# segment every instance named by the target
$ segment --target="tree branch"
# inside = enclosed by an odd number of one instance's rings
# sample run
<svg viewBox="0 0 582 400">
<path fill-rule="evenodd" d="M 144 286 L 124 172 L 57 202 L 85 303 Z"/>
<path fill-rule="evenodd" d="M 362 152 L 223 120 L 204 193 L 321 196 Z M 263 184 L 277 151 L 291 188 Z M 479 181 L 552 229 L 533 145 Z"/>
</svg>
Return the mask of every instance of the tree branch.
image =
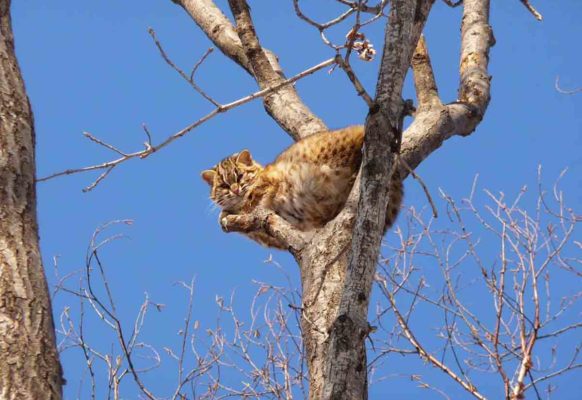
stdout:
<svg viewBox="0 0 582 400">
<path fill-rule="evenodd" d="M 489 24 L 489 6 L 490 0 L 466 0 L 464 4 L 464 10 L 461 28 L 461 34 L 462 38 L 461 45 L 460 73 L 461 77 L 459 92 L 459 100 L 471 109 L 470 123 L 458 133 L 466 136 L 472 132 L 483 117 L 490 100 L 490 77 L 487 71 L 490 47 L 494 45 L 495 41 L 492 30 Z"/>
<path fill-rule="evenodd" d="M 342 0 L 336 0 L 340 3 L 348 6 L 352 8 L 358 10 L 358 9 L 362 12 L 370 13 L 373 14 L 377 14 L 381 13 L 388 2 L 387 0 L 383 0 L 379 1 L 377 5 L 373 6 L 368 6 L 370 5 L 365 4 L 366 2 L 355 0 L 356 1 Z"/>
<path fill-rule="evenodd" d="M 562 94 L 571 95 L 582 92 L 582 87 L 577 88 L 573 89 L 565 89 L 560 86 L 560 79 L 559 75 L 557 76 L 556 77 L 555 84 L 555 88 L 557 92 Z"/>
<path fill-rule="evenodd" d="M 229 20 L 215 4 L 212 0 L 171 0 L 185 10 L 199 27 L 216 46 L 221 52 L 240 66 L 253 77 L 253 71 L 250 63 L 245 53 L 235 29 Z"/>
<path fill-rule="evenodd" d="M 389 300 L 398 322 L 402 330 L 403 334 L 410 343 L 416 350 L 423 360 L 430 362 L 435 367 L 440 369 L 476 398 L 480 400 L 487 400 L 469 381 L 465 381 L 456 374 L 451 369 L 425 350 L 424 348 L 416 338 L 409 327 L 407 322 L 397 308 L 393 295 L 385 289 L 385 295 Z"/>
<path fill-rule="evenodd" d="M 144 144 L 146 149 L 129 153 L 122 152 L 113 146 L 102 141 L 89 134 L 85 134 L 90 140 L 107 148 L 122 156 L 116 159 L 104 162 L 100 164 L 58 172 L 36 180 L 40 182 L 61 176 L 96 170 L 108 170 L 92 184 L 85 188 L 86 191 L 91 190 L 109 174 L 113 168 L 126 161 L 136 158 L 142 159 L 147 157 L 178 139 L 209 120 L 220 114 L 256 99 L 269 94 L 295 82 L 324 68 L 335 63 L 335 59 L 329 59 L 271 87 L 269 87 L 229 103 L 219 106 L 212 111 L 201 118 L 175 133 L 171 135 L 157 145 L 153 145 L 151 141 L 151 135 L 144 125 L 144 129 L 147 136 L 147 140 Z"/>
<path fill-rule="evenodd" d="M 418 111 L 413 122 L 404 134 L 404 138 L 401 150 L 401 156 L 412 169 L 416 168 L 420 163 L 434 151 L 440 147 L 445 140 L 455 135 L 466 136 L 473 132 L 482 119 L 487 109 L 490 99 L 490 77 L 487 71 L 490 47 L 494 45 L 495 41 L 492 30 L 489 24 L 489 0 L 465 0 L 461 31 L 462 40 L 461 45 L 459 100 L 441 107 L 433 105 L 431 109 Z M 400 172 L 403 177 L 408 176 L 408 171 L 401 165 Z M 420 72 L 418 65 L 414 73 Z"/>
<path fill-rule="evenodd" d="M 359 197 L 347 270 L 336 319 L 332 325 L 327 349 L 323 393 L 323 399 L 356 398 L 367 398 L 367 366 L 364 341 L 370 330 L 367 320 L 369 298 L 385 223 L 386 206 L 389 196 L 387 183 L 393 168 L 395 155 L 399 149 L 404 111 L 402 96 L 403 83 L 416 46 L 434 0 L 420 0 L 414 3 L 404 0 L 396 0 L 392 2 L 385 36 L 384 49 L 376 91 L 375 106 L 370 110 L 367 120 L 360 182 L 358 192 L 352 190 L 352 195 Z"/>
<path fill-rule="evenodd" d="M 346 74 L 356 90 L 357 94 L 367 103 L 368 108 L 372 108 L 374 104 L 372 99 L 369 95 L 351 67 L 351 65 L 347 62 L 338 54 L 335 58 L 336 62 L 342 69 Z"/>
<path fill-rule="evenodd" d="M 529 0 L 520 0 L 521 2 L 526 8 L 538 21 L 542 21 L 543 20 L 543 16 L 530 4 Z"/>
<path fill-rule="evenodd" d="M 438 93 L 438 89 L 436 84 L 432 67 L 424 37 L 422 34 L 421 36 L 414 53 L 411 64 L 413 72 L 414 83 L 418 101 L 417 111 L 421 112 L 434 106 L 438 106 L 442 105 Z"/>
<path fill-rule="evenodd" d="M 181 69 L 177 66 L 174 63 L 166 53 L 163 47 L 158 39 L 154 29 L 150 28 L 149 27 L 148 31 L 160 53 L 165 62 L 173 69 L 187 82 L 192 86 L 194 90 L 198 92 L 204 98 L 215 106 L 218 107 L 220 104 L 208 95 L 198 86 L 194 80 L 194 75 L 199 66 L 201 65 L 214 49 L 212 47 L 208 49 L 195 65 L 189 76 Z"/>
<path fill-rule="evenodd" d="M 237 215 L 226 215 L 220 221 L 223 228 L 226 232 L 238 232 L 246 234 L 260 232 L 274 239 L 273 242 L 277 243 L 277 247 L 287 249 L 293 253 L 297 253 L 303 249 L 307 242 L 305 234 L 294 227 L 278 215 L 268 210 L 261 208 L 256 208 L 251 214 Z"/>
<path fill-rule="evenodd" d="M 262 89 L 285 80 L 285 77 L 275 55 L 270 51 L 261 47 L 256 36 L 246 1 L 230 1 L 237 24 L 241 22 L 242 26 L 237 26 L 238 32 L 212 0 L 171 0 L 175 3 L 183 7 L 214 44 L 225 54 L 253 76 Z M 326 129 L 326 125 L 304 104 L 293 87 L 289 86 L 265 98 L 264 103 L 267 113 L 295 140 Z M 246 42 L 241 41 L 241 29 Z"/>
</svg>

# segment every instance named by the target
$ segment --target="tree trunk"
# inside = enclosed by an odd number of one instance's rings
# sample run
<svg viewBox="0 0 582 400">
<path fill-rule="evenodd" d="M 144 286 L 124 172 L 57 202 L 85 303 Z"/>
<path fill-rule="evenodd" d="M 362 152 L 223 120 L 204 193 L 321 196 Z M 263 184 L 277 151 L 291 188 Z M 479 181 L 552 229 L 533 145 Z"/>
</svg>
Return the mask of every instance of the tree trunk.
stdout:
<svg viewBox="0 0 582 400">
<path fill-rule="evenodd" d="M 10 15 L 10 0 L 0 0 L 0 361 L 0 399 L 60 399 L 62 395 L 62 372 L 56 347 L 50 299 L 40 256 L 36 210 L 35 173 L 35 145 L 33 117 L 15 54 Z"/>
<path fill-rule="evenodd" d="M 385 200 L 388 196 L 386 184 L 398 148 L 401 162 L 397 166 L 403 179 L 446 140 L 456 135 L 467 136 L 473 132 L 484 116 L 490 97 L 490 78 L 487 71 L 490 48 L 495 42 L 488 20 L 490 0 L 464 0 L 461 42 L 459 100 L 445 105 L 440 99 L 424 41 L 417 49 L 417 59 L 412 62 L 419 104 L 412 123 L 401 138 L 403 107 L 401 96 L 402 85 L 421 32 L 434 0 L 393 0 L 391 6 L 375 100 L 368 117 L 360 183 L 355 184 L 344 210 L 332 221 L 311 236 L 297 230 L 281 218 L 264 210 L 258 210 L 251 215 L 226 217 L 225 230 L 247 233 L 258 231 L 274 237 L 280 243 L 287 243 L 300 268 L 303 295 L 301 324 L 309 372 L 310 400 L 367 399 L 367 364 L 364 342 L 370 330 L 367 320 L 368 304 L 384 221 Z M 262 88 L 272 85 L 280 72 L 272 53 L 261 47 L 254 28 L 246 0 L 228 0 L 237 26 L 235 28 L 211 0 L 171 0 L 183 7 L 218 48 L 253 76 Z M 323 129 L 323 123 L 304 106 L 292 86 L 272 94 L 278 101 L 265 101 L 269 114 L 296 140 Z M 233 34 L 236 29 L 238 40 Z"/>
</svg>

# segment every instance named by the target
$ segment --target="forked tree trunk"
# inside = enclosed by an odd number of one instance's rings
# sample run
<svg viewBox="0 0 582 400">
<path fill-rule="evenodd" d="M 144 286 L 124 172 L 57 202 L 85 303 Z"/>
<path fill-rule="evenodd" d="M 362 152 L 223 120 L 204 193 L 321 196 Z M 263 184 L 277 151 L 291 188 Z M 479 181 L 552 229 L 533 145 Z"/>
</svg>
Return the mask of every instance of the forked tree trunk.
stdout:
<svg viewBox="0 0 582 400">
<path fill-rule="evenodd" d="M 38 229 L 36 217 L 35 168 L 35 145 L 33 117 L 15 54 L 10 15 L 10 0 L 0 0 L 0 398 L 4 400 L 17 399 L 60 399 L 62 395 L 62 374 L 56 346 L 50 299 L 39 250 Z"/>
<path fill-rule="evenodd" d="M 367 321 L 368 306 L 384 221 L 384 205 L 388 194 L 381 183 L 389 181 L 390 166 L 399 147 L 400 175 L 404 177 L 452 136 L 469 136 L 484 117 L 490 98 L 490 78 L 487 71 L 490 47 L 495 43 L 489 20 L 489 0 L 464 0 L 461 39 L 459 100 L 444 104 L 439 97 L 424 41 L 419 47 L 416 60 L 412 60 L 418 104 L 413 123 L 407 128 L 400 146 L 396 143 L 402 127 L 403 105 L 401 99 L 402 85 L 421 32 L 434 0 L 392 0 L 376 94 L 366 125 L 366 141 L 361 173 L 361 185 L 355 187 L 344 209 L 335 219 L 311 236 L 299 232 L 275 214 L 258 209 L 254 214 L 227 218 L 225 230 L 247 233 L 261 231 L 288 245 L 301 270 L 302 292 L 302 330 L 309 373 L 309 400 L 362 400 L 367 398 L 367 363 L 365 351 L 365 339 L 371 330 Z M 221 51 L 253 76 L 262 89 L 281 82 L 280 67 L 272 53 L 261 47 L 253 25 L 247 0 L 228 0 L 235 22 L 234 26 L 212 0 L 171 0 L 184 8 L 207 36 Z M 325 125 L 303 104 L 292 85 L 265 97 L 265 106 L 269 114 L 296 140 L 325 129 Z"/>
</svg>

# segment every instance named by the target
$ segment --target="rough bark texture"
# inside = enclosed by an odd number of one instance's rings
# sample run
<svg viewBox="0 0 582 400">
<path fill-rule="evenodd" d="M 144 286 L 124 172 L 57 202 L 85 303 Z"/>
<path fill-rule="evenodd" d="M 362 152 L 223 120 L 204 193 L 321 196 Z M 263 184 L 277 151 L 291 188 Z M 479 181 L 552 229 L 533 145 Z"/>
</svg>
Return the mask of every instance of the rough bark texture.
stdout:
<svg viewBox="0 0 582 400">
<path fill-rule="evenodd" d="M 60 399 L 62 394 L 62 375 L 56 347 L 50 300 L 39 251 L 36 211 L 34 139 L 33 117 L 15 56 L 10 16 L 10 0 L 0 0 L 0 361 L 0 399 Z"/>
<path fill-rule="evenodd" d="M 347 268 L 343 285 L 336 288 L 340 303 L 329 337 L 324 344 L 324 354 L 323 399 L 367 399 L 367 364 L 365 340 L 370 330 L 367 320 L 369 299 L 384 229 L 385 213 L 389 195 L 389 182 L 401 138 L 404 113 L 402 97 L 402 87 L 415 49 L 434 0 L 418 0 L 414 2 L 406 0 L 393 0 L 386 28 L 385 42 L 376 91 L 375 105 L 370 111 L 367 120 L 359 190 L 359 198 Z"/>
<path fill-rule="evenodd" d="M 420 113 L 433 107 L 442 105 L 438 93 L 438 89 L 435 80 L 424 36 L 421 35 L 421 37 L 416 48 L 415 52 L 411 61 L 411 65 L 414 72 L 414 81 L 416 93 L 418 98 L 417 113 Z"/>
<path fill-rule="evenodd" d="M 406 130 L 401 150 L 401 156 L 411 168 L 415 168 L 434 151 L 440 147 L 447 139 L 455 135 L 467 136 L 475 130 L 485 114 L 490 100 L 490 77 L 487 72 L 489 57 L 489 49 L 496 43 L 489 22 L 489 0 L 465 0 L 461 31 L 462 39 L 461 43 L 459 101 L 444 106 L 438 98 L 438 93 L 424 42 L 417 49 L 417 62 L 412 64 L 415 76 L 416 91 L 421 102 L 414 120 L 410 127 Z M 400 169 L 402 176 L 407 176 L 408 172 L 402 165 Z"/>
<path fill-rule="evenodd" d="M 412 60 L 419 105 L 412 124 L 404 133 L 399 157 L 414 169 L 449 138 L 455 135 L 465 136 L 471 134 L 484 116 L 489 100 L 489 77 L 487 73 L 488 54 L 493 38 L 488 21 L 489 0 L 465 0 L 462 27 L 459 100 L 446 106 L 440 101 L 424 40 L 417 44 L 414 60 L 412 55 L 434 0 L 392 0 L 375 103 L 367 120 L 364 159 L 361 173 L 343 211 L 332 221 L 309 238 L 274 215 L 259 209 L 253 215 L 227 217 L 229 231 L 246 232 L 260 230 L 288 244 L 300 267 L 303 293 L 302 328 L 310 379 L 310 399 L 367 399 L 367 369 L 364 341 L 369 329 L 367 322 L 368 303 L 381 237 L 385 209 L 383 199 L 388 199 L 387 184 L 398 146 L 403 114 L 402 83 Z M 245 0 L 229 0 L 237 25 L 238 40 L 223 47 L 241 46 L 259 84 L 274 77 L 265 61 L 265 50 L 260 47 Z M 291 127 L 295 139 L 313 133 L 311 128 L 301 130 L 301 124 L 312 124 L 315 119 L 311 113 L 294 113 L 294 109 L 305 109 L 296 93 L 279 91 L 281 107 L 273 107 L 270 114 L 282 126 Z M 216 45 L 223 45 L 202 22 L 205 16 L 190 14 Z M 211 0 L 190 1 L 180 0 L 185 9 L 187 4 L 213 3 Z M 398 167 L 403 178 L 409 174 L 402 162 Z"/>
</svg>

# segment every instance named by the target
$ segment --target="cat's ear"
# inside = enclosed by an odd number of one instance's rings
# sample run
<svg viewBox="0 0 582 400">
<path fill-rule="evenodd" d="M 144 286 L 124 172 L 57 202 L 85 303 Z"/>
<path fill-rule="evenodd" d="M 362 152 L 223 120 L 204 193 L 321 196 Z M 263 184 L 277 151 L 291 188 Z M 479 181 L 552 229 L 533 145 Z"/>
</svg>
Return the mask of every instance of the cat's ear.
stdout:
<svg viewBox="0 0 582 400">
<path fill-rule="evenodd" d="M 216 174 L 217 173 L 213 170 L 206 170 L 201 173 L 201 175 L 202 179 L 207 182 L 210 186 L 212 186 L 214 182 L 214 178 Z"/>
<path fill-rule="evenodd" d="M 237 163 L 241 163 L 247 166 L 252 166 L 253 164 L 253 160 L 251 155 L 249 151 L 245 149 L 240 152 L 237 157 L 236 161 Z"/>
</svg>

